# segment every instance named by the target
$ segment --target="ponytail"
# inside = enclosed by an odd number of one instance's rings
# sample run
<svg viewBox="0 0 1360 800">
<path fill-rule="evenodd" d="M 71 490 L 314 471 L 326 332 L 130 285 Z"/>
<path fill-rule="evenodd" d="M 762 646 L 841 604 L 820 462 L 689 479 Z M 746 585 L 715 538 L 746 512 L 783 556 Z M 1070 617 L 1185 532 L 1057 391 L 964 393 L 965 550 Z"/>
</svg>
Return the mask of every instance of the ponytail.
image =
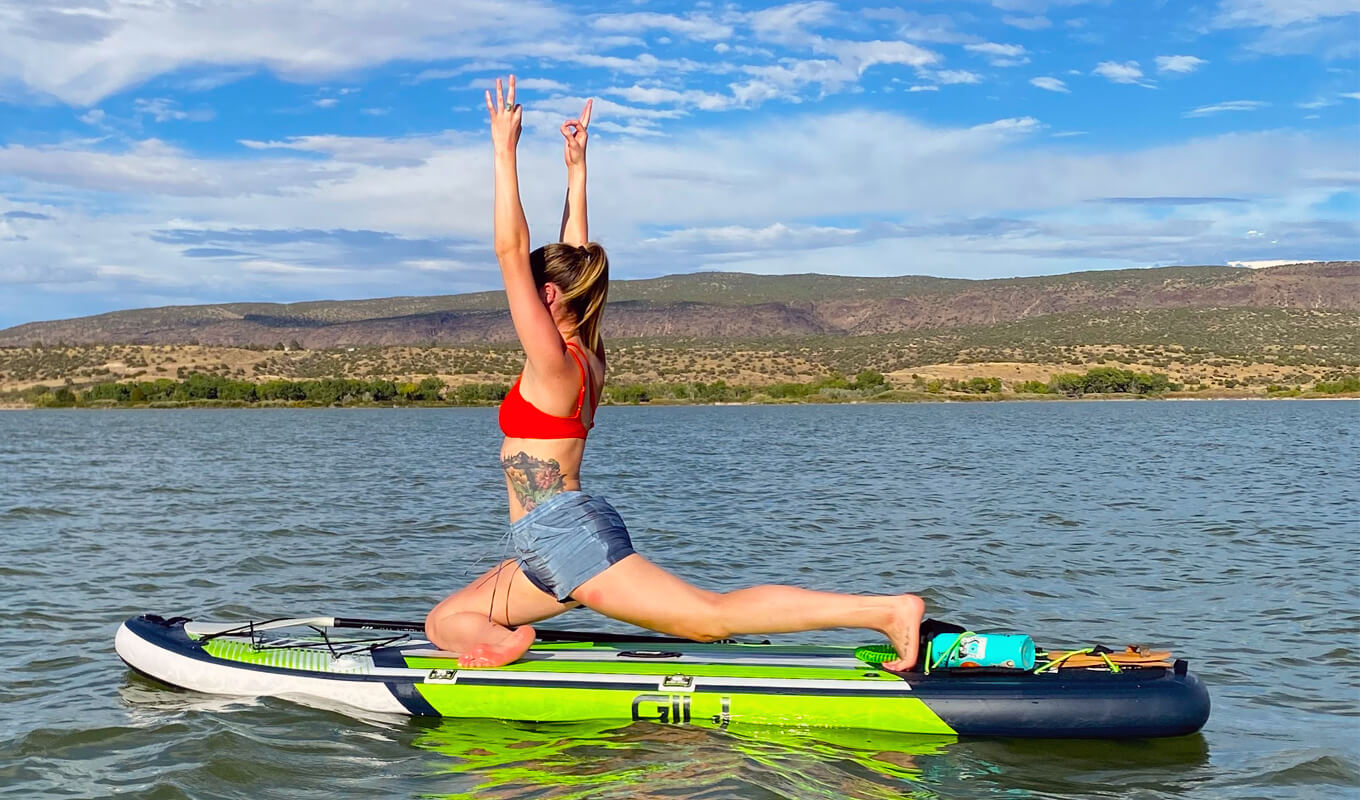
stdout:
<svg viewBox="0 0 1360 800">
<path fill-rule="evenodd" d="M 530 263 L 536 285 L 541 286 L 549 282 L 558 284 L 568 308 L 576 318 L 576 332 L 591 350 L 598 349 L 600 342 L 600 325 L 608 293 L 608 259 L 604 248 L 596 242 L 589 242 L 580 247 L 561 243 L 548 244 L 530 253 Z"/>
</svg>

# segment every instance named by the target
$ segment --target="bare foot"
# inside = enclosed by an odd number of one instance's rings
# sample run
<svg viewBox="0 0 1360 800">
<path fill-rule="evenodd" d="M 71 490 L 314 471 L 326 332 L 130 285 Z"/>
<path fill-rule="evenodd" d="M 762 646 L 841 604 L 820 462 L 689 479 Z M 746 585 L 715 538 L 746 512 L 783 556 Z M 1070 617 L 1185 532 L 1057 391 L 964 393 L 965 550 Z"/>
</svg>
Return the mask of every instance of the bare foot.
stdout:
<svg viewBox="0 0 1360 800">
<path fill-rule="evenodd" d="M 925 611 L 924 603 L 917 595 L 904 594 L 896 597 L 892 615 L 882 631 L 887 636 L 900 658 L 881 664 L 884 669 L 896 671 L 909 670 L 915 666 L 918 654 L 920 625 Z"/>
<path fill-rule="evenodd" d="M 508 632 L 505 637 L 495 642 L 485 642 L 474 645 L 464 654 L 458 658 L 458 664 L 462 667 L 477 668 L 501 666 L 515 661 L 527 651 L 535 640 L 535 631 L 531 626 L 523 625 Z"/>
</svg>

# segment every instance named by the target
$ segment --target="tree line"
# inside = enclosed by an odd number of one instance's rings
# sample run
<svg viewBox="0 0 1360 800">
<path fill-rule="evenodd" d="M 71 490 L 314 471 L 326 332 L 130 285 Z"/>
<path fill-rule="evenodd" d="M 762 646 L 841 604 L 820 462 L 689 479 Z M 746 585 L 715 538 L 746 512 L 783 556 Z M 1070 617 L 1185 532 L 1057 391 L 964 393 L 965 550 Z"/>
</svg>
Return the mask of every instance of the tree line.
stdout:
<svg viewBox="0 0 1360 800">
<path fill-rule="evenodd" d="M 1052 376 L 1046 384 L 1036 381 L 1027 381 L 1017 385 L 1015 391 L 1042 394 L 1046 393 L 1079 396 L 1087 394 L 1119 394 L 1152 395 L 1181 390 L 1181 385 L 1171 381 L 1167 375 L 1160 373 L 1142 373 L 1114 367 L 1095 367 L 1083 374 L 1073 373 L 1062 373 Z"/>
<path fill-rule="evenodd" d="M 309 380 L 274 380 L 258 383 L 204 373 L 190 373 L 182 381 L 165 378 L 149 381 L 100 383 L 83 390 L 74 390 L 64 387 L 53 390 L 37 387 L 29 392 L 31 402 L 43 406 L 189 404 L 193 403 L 233 405 L 280 404 L 320 406 L 375 404 L 436 404 L 481 405 L 499 402 L 509 389 L 505 384 L 464 384 L 450 388 L 440 378 L 428 377 L 418 381 L 369 380 L 336 378 Z"/>
<path fill-rule="evenodd" d="M 126 405 L 297 405 L 302 406 L 413 405 L 485 406 L 501 402 L 510 387 L 503 383 L 468 383 L 451 386 L 436 377 L 412 380 L 326 378 L 310 380 L 273 380 L 257 383 L 206 373 L 192 373 L 180 380 L 168 379 L 100 383 L 85 388 L 36 386 L 13 395 L 39 407 Z M 922 395 L 894 390 L 882 373 L 867 369 L 850 378 L 836 372 L 804 382 L 785 382 L 762 386 L 730 384 L 724 381 L 677 383 L 627 383 L 607 385 L 602 400 L 605 404 L 636 404 L 656 401 L 703 404 L 749 402 L 849 401 L 863 399 L 922 399 Z M 1059 373 L 1046 382 L 1031 380 L 1014 383 L 1010 388 L 1015 394 L 1038 394 L 1077 397 L 1090 394 L 1121 394 L 1153 396 L 1182 389 L 1162 373 L 1141 373 L 1113 367 L 1096 367 L 1084 373 Z M 1000 396 L 1005 388 L 1000 378 L 928 379 L 913 375 L 915 390 L 931 396 L 949 393 Z M 1328 394 L 1360 392 L 1360 375 L 1339 375 L 1334 380 L 1318 381 L 1310 391 Z M 1280 393 L 1289 388 L 1271 385 L 1266 394 Z M 1289 391 L 1296 395 L 1303 391 L 1297 386 Z"/>
</svg>

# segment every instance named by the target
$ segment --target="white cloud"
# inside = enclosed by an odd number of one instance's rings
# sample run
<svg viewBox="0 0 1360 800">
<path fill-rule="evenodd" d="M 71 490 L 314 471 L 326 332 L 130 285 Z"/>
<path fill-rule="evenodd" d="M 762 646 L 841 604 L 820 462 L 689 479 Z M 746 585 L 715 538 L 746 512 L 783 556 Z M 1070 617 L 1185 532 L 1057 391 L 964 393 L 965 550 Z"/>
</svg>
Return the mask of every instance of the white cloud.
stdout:
<svg viewBox="0 0 1360 800">
<path fill-rule="evenodd" d="M 37 147 L 13 145 L 0 148 L 0 173 L 40 183 L 127 194 L 148 193 L 155 195 L 211 197 L 299 190 L 352 174 L 353 170 L 340 162 L 304 160 L 273 160 L 253 163 L 246 169 L 232 161 L 197 158 L 174 146 L 156 139 L 148 139 L 134 143 L 123 152 L 102 152 L 84 141 Z"/>
<path fill-rule="evenodd" d="M 1157 56 L 1155 60 L 1158 71 L 1164 73 L 1170 72 L 1175 73 L 1191 73 L 1208 61 L 1194 56 L 1186 55 L 1173 55 L 1171 56 Z"/>
<path fill-rule="evenodd" d="M 913 92 L 938 92 L 941 87 L 934 85 L 913 85 L 906 91 Z"/>
<path fill-rule="evenodd" d="M 988 42 L 964 45 L 966 50 L 987 55 L 1006 57 L 1015 57 L 1023 55 L 1028 51 L 1021 45 Z"/>
<path fill-rule="evenodd" d="M 1212 24 L 1219 28 L 1252 28 L 1258 31 L 1256 38 L 1245 43 L 1246 50 L 1267 55 L 1300 55 L 1327 60 L 1352 60 L 1360 56 L 1360 37 L 1356 33 L 1360 11 L 1360 0 L 1222 0 Z"/>
<path fill-rule="evenodd" d="M 1130 60 L 1122 63 L 1111 61 L 1100 62 L 1092 73 L 1098 75 L 1116 83 L 1129 84 L 1135 84 L 1149 86 L 1144 80 L 1143 73 L 1137 61 Z"/>
<path fill-rule="evenodd" d="M 659 29 L 700 41 L 725 39 L 733 36 L 733 29 L 731 25 L 715 21 L 706 15 L 694 14 L 686 17 L 650 12 L 600 15 L 591 21 L 596 30 L 610 32 L 635 33 Z"/>
<path fill-rule="evenodd" d="M 988 274 L 1172 260 L 1219 263 L 1227 256 L 1214 249 L 1248 229 L 1267 230 L 1285 246 L 1314 252 L 1313 242 L 1339 242 L 1354 225 L 1308 226 L 1319 203 L 1339 186 L 1353 186 L 1357 176 L 1334 165 L 1354 162 L 1352 141 L 1315 132 L 1234 133 L 1154 146 L 1068 149 L 1031 116 L 970 125 L 932 125 L 891 110 L 734 116 L 733 125 L 672 138 L 655 135 L 685 110 L 618 93 L 598 100 L 599 137 L 592 145 L 592 226 L 611 249 L 619 277 L 719 264 L 740 269 Z M 245 142 L 246 152 L 203 158 L 153 139 L 126 145 L 93 140 L 46 147 L 0 146 L 0 172 L 27 196 L 52 198 L 61 216 L 24 230 L 27 240 L 4 243 L 8 275 L 53 280 L 66 274 L 81 291 L 134 306 L 153 294 L 163 303 L 242 297 L 366 296 L 489 287 L 496 278 L 489 249 L 491 173 L 486 134 L 446 133 L 401 138 L 316 136 Z M 562 183 L 560 136 L 527 124 L 520 160 L 522 190 L 533 232 L 539 240 L 556 233 Z M 1189 196 L 1255 197 L 1232 207 L 1198 205 L 1167 221 L 1136 205 L 1097 206 L 1092 198 Z M 579 111 L 583 96 L 540 100 L 530 111 L 553 123 Z M 192 258 L 187 247 L 248 250 L 248 271 L 240 258 Z M 208 239 L 197 246 L 163 232 L 180 228 Z M 910 261 L 903 256 L 902 238 L 911 238 Z"/>
<path fill-rule="evenodd" d="M 1350 92 L 1346 93 L 1341 93 L 1340 96 L 1344 98 L 1352 99 L 1356 100 L 1360 100 L 1360 92 Z"/>
<path fill-rule="evenodd" d="M 137 98 L 133 104 L 133 109 L 136 113 L 151 116 L 155 122 L 178 121 L 208 121 L 214 119 L 215 113 L 208 109 L 199 109 L 187 111 L 176 108 L 176 102 L 167 98 Z"/>
<path fill-rule="evenodd" d="M 1042 127 L 1042 122 L 1032 117 L 1023 117 L 1019 118 L 1007 118 L 988 123 L 973 126 L 970 130 L 974 132 L 989 133 L 994 133 L 1005 136 L 1020 135 L 1031 133 Z"/>
<path fill-rule="evenodd" d="M 1201 117 L 1224 112 L 1254 111 L 1269 106 L 1269 102 L 1246 100 L 1236 100 L 1198 107 L 1182 114 L 1186 117 Z"/>
<path fill-rule="evenodd" d="M 1279 27 L 1347 16 L 1360 13 L 1360 3 L 1355 0 L 1222 0 L 1219 6 L 1216 21 L 1222 27 Z"/>
<path fill-rule="evenodd" d="M 648 120 L 636 119 L 623 124 L 612 122 L 607 120 L 596 123 L 592 121 L 592 128 L 598 131 L 630 137 L 660 137 L 665 135 L 656 122 Z"/>
<path fill-rule="evenodd" d="M 1017 44 L 1006 44 L 990 42 L 963 45 L 965 50 L 985 56 L 993 66 L 1004 67 L 1018 66 L 1029 62 L 1026 48 Z"/>
<path fill-rule="evenodd" d="M 837 47 L 843 56 L 835 59 L 782 59 L 780 63 L 772 65 L 744 65 L 740 69 L 754 78 L 744 84 L 732 84 L 731 88 L 740 103 L 753 104 L 777 97 L 796 102 L 800 99 L 798 92 L 805 86 L 816 85 L 825 93 L 835 92 L 856 83 L 864 70 L 875 63 L 903 63 L 913 65 L 931 63 L 933 58 L 924 59 L 911 50 L 881 49 L 874 47 L 840 47 L 840 45 L 876 45 L 881 43 L 828 43 L 828 47 Z M 902 61 L 890 60 L 898 56 Z"/>
<path fill-rule="evenodd" d="M 455 5 L 440 3 L 395 4 L 381 0 L 174 0 L 104 0 L 98 6 L 74 7 L 55 15 L 45 3 L 19 4 L 0 17 L 0 77 L 19 81 L 74 105 L 86 105 L 158 75 L 200 65 L 217 69 L 262 66 L 289 80 L 316 79 L 398 59 L 440 59 L 452 52 L 469 58 L 515 52 L 521 57 L 542 52 L 547 34 L 570 28 L 567 14 L 539 0 L 522 0 L 510 6 L 495 0 L 463 0 Z"/>
<path fill-rule="evenodd" d="M 935 53 L 907 42 L 899 41 L 879 41 L 826 41 L 818 47 L 835 54 L 841 62 L 854 69 L 860 74 L 870 67 L 881 64 L 896 64 L 920 67 L 935 63 L 939 59 Z"/>
<path fill-rule="evenodd" d="M 339 102 L 338 98 L 330 97 L 323 98 L 319 98 L 313 101 L 313 105 L 320 108 L 326 109 L 335 107 Z"/>
<path fill-rule="evenodd" d="M 685 116 L 685 111 L 677 109 L 665 109 L 643 108 L 623 104 L 599 96 L 593 100 L 592 119 L 627 118 L 649 119 L 653 120 L 674 119 Z M 564 118 L 574 118 L 580 112 L 588 98 L 584 96 L 557 96 L 534 102 L 532 109 L 551 111 L 555 115 Z M 556 132 L 560 124 L 560 119 L 551 125 L 551 131 Z"/>
<path fill-rule="evenodd" d="M 421 71 L 411 78 L 411 82 L 418 83 L 434 80 L 450 79 L 471 72 L 490 72 L 494 74 L 508 73 L 512 68 L 511 63 L 499 61 L 476 61 L 450 68 L 426 69 Z"/>
<path fill-rule="evenodd" d="M 649 75 L 661 73 L 719 72 L 731 69 L 722 64 L 697 62 L 687 59 L 660 59 L 653 55 L 645 52 L 632 57 L 606 56 L 569 51 L 554 56 L 559 60 L 584 66 L 637 75 Z"/>
<path fill-rule="evenodd" d="M 595 97 L 591 125 L 592 130 L 634 136 L 662 136 L 665 132 L 661 126 L 662 121 L 682 118 L 690 112 L 680 107 L 646 107 L 625 104 L 603 97 Z M 556 136 L 563 119 L 576 118 L 588 98 L 581 96 L 555 96 L 528 103 L 524 123 L 526 128 Z M 637 98 L 634 102 L 647 104 L 649 100 L 665 102 L 662 98 L 644 87 L 633 87 L 628 89 L 608 90 L 613 94 L 627 93 Z M 691 102 L 698 102 L 694 97 Z"/>
<path fill-rule="evenodd" d="M 747 13 L 729 9 L 688 14 L 634 12 L 591 16 L 584 33 L 570 6 L 535 0 L 508 6 L 498 0 L 461 0 L 456 4 L 392 4 L 379 0 L 91 0 L 103 4 L 99 10 L 71 10 L 60 15 L 47 14 L 40 3 L 0 18 L 0 84 L 26 85 L 72 104 L 89 104 L 151 78 L 187 70 L 209 70 L 212 86 L 263 70 L 289 81 L 315 82 L 392 61 L 457 61 L 461 63 L 432 65 L 405 77 L 407 83 L 452 79 L 478 73 L 506 71 L 528 59 L 642 77 L 660 78 L 677 91 L 676 74 L 747 74 L 748 80 L 735 82 L 729 107 L 776 100 L 805 101 L 807 86 L 825 95 L 854 86 L 868 69 L 893 65 L 920 69 L 940 62 L 940 55 L 902 38 L 844 39 L 823 35 L 824 26 L 838 26 L 845 13 L 829 1 L 798 2 Z M 663 58 L 646 51 L 616 55 L 610 48 L 646 46 L 633 34 L 654 30 L 714 44 L 714 51 L 747 61 L 737 64 L 682 58 Z M 742 39 L 741 28 L 757 39 L 793 48 L 780 54 L 725 39 Z M 525 78 L 522 86 L 543 91 L 567 91 L 559 79 Z M 335 107 L 333 93 L 311 100 L 319 108 Z M 1008 63 L 1001 54 L 1019 47 L 998 45 L 994 63 Z M 206 112 L 178 111 L 189 118 L 206 117 Z"/>
<path fill-rule="evenodd" d="M 885 20 L 896 24 L 898 36 L 906 40 L 948 44 L 960 44 L 979 41 L 978 37 L 972 34 L 960 32 L 955 26 L 955 18 L 949 14 L 926 14 L 898 7 L 867 8 L 857 12 L 864 18 L 874 20 Z"/>
<path fill-rule="evenodd" d="M 953 84 L 976 84 L 981 82 L 981 76 L 974 72 L 963 70 L 942 70 L 931 73 L 930 77 L 942 84 L 950 85 Z"/>
<path fill-rule="evenodd" d="M 456 141 L 471 141 L 469 134 L 449 134 L 440 137 L 420 136 L 387 138 L 383 137 L 359 137 L 332 135 L 317 135 L 290 137 L 282 140 L 261 141 L 257 140 L 239 140 L 240 144 L 248 149 L 260 151 L 282 150 L 322 154 L 329 156 L 338 163 L 359 164 L 383 167 L 416 166 L 424 163 L 439 152 L 440 147 Z"/>
<path fill-rule="evenodd" d="M 807 32 L 806 28 L 832 19 L 839 11 L 833 3 L 814 0 L 810 2 L 795 2 L 754 12 L 748 15 L 748 23 L 756 35 L 768 40 L 790 44 L 806 44 L 810 38 L 817 38 Z"/>
<path fill-rule="evenodd" d="M 600 90 L 600 94 L 619 96 L 630 102 L 648 105 L 669 105 L 695 108 L 712 111 L 729 108 L 737 104 L 735 97 L 697 90 L 677 90 L 659 87 L 649 87 L 634 85 L 629 87 L 613 87 Z"/>
<path fill-rule="evenodd" d="M 689 251 L 721 251 L 730 254 L 756 250 L 761 251 L 813 248 L 837 246 L 856 239 L 863 232 L 859 229 L 809 225 L 789 226 L 779 221 L 760 228 L 735 225 L 677 229 L 643 240 L 640 244 L 644 246 L 659 245 L 682 252 Z"/>
<path fill-rule="evenodd" d="M 1054 92 L 1066 93 L 1071 92 L 1063 80 L 1052 77 L 1037 77 L 1031 79 L 1030 83 L 1039 88 Z"/>
<path fill-rule="evenodd" d="M 1013 16 L 1005 16 L 1001 19 L 1005 24 L 1025 30 L 1033 31 L 1046 29 L 1052 26 L 1051 20 L 1044 16 L 1031 16 L 1027 17 Z"/>
<path fill-rule="evenodd" d="M 780 88 L 769 82 L 762 80 L 754 79 L 748 81 L 730 84 L 729 86 L 737 103 L 741 105 L 756 105 L 780 97 L 783 93 Z"/>
<path fill-rule="evenodd" d="M 1351 146 L 1343 141 L 1289 133 L 1233 134 L 1115 154 L 1007 151 L 1015 136 L 1039 131 L 1043 124 L 1031 117 L 1011 118 L 969 127 L 934 127 L 888 112 L 854 112 L 752 120 L 743 126 L 671 142 L 597 142 L 592 204 L 623 231 L 635 225 L 710 220 L 760 227 L 784 218 L 916 210 L 967 211 L 997 208 L 998 198 L 1025 198 L 1026 207 L 1047 208 L 1107 196 L 1237 195 L 1268 184 L 1282 189 L 1340 179 L 1332 165 L 1344 162 Z M 152 139 L 120 153 L 91 152 L 89 143 L 47 148 L 0 147 L 0 169 L 16 178 L 56 186 L 143 195 L 151 208 L 161 196 L 170 215 L 221 220 L 233 226 L 346 227 L 388 230 L 404 235 L 431 235 L 451 229 L 486 233 L 489 222 L 481 212 L 490 195 L 490 159 L 482 135 L 448 133 L 399 139 L 325 136 L 252 143 L 252 148 L 297 150 L 329 158 L 198 159 Z M 522 175 L 554 175 L 560 170 L 560 150 L 555 140 L 527 135 L 521 150 Z M 525 200 L 553 214 L 561 202 L 556 181 L 524 181 Z M 580 110 L 580 97 L 562 100 L 571 112 Z M 853 167 L 864 162 L 876 165 L 870 172 Z M 920 190 L 903 194 L 900 187 L 909 183 Z M 794 175 L 786 165 L 801 165 Z"/>
<path fill-rule="evenodd" d="M 566 91 L 570 88 L 565 84 L 554 79 L 527 77 L 521 77 L 517 74 L 516 79 L 517 89 L 522 90 L 551 92 Z M 472 90 L 486 90 L 494 88 L 494 78 L 473 80 L 466 84 L 450 88 L 457 91 Z"/>
</svg>

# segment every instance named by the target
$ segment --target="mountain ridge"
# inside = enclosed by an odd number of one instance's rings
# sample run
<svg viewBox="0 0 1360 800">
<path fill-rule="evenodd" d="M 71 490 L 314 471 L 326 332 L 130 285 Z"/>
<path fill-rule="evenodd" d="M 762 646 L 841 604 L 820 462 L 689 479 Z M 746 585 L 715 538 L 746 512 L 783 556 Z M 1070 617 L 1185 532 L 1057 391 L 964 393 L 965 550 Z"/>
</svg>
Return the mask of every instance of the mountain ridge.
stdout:
<svg viewBox="0 0 1360 800">
<path fill-rule="evenodd" d="M 606 336 L 629 338 L 743 338 L 880 335 L 961 326 L 996 325 L 1055 314 L 1206 308 L 1266 308 L 1360 311 L 1360 261 L 1284 265 L 1254 270 L 1231 267 L 1173 267 L 1075 272 L 1062 275 L 978 280 L 921 276 L 862 278 L 813 273 L 769 276 L 740 273 L 693 273 L 613 282 L 605 323 Z M 514 332 L 500 291 L 281 304 L 248 302 L 132 309 L 64 320 L 27 323 L 0 331 L 0 346 L 43 344 L 189 344 L 266 347 L 287 341 L 310 349 L 375 345 L 459 345 L 514 341 Z"/>
</svg>

